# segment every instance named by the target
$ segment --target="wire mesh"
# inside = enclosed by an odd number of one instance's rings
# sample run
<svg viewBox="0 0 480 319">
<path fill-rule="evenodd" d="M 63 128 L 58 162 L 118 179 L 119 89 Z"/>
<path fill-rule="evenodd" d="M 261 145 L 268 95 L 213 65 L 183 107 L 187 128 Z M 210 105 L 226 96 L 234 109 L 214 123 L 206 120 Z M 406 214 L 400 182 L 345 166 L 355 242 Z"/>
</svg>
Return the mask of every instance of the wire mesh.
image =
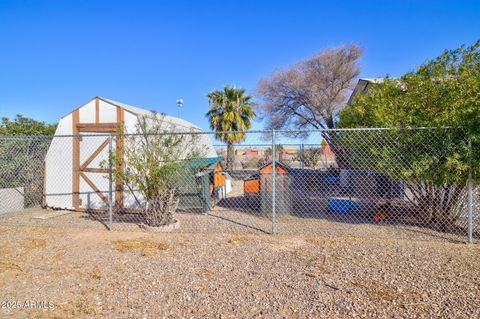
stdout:
<svg viewBox="0 0 480 319">
<path fill-rule="evenodd" d="M 214 132 L 196 133 L 181 132 L 150 135 L 133 134 L 115 135 L 93 133 L 71 136 L 0 137 L 0 224 L 11 225 L 96 228 L 101 229 L 185 232 L 244 232 L 315 233 L 372 234 L 407 229 L 428 234 L 439 233 L 467 236 L 471 213 L 472 236 L 477 240 L 480 235 L 480 204 L 474 169 L 472 183 L 472 205 L 468 200 L 468 177 L 472 170 L 469 158 L 473 153 L 465 133 L 454 129 L 414 129 L 408 130 L 359 129 L 353 130 L 279 131 L 248 131 L 240 142 L 229 144 L 217 140 Z"/>
</svg>

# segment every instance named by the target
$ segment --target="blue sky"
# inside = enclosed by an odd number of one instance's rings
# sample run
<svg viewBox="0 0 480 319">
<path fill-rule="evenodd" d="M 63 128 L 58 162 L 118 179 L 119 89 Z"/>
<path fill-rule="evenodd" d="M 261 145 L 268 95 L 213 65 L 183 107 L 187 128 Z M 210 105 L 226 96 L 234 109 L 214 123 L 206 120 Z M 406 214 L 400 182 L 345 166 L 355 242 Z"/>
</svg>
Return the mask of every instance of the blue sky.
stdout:
<svg viewBox="0 0 480 319">
<path fill-rule="evenodd" d="M 298 60 L 309 56 L 326 47 L 356 42 L 366 50 L 362 62 L 362 77 L 398 76 L 440 53 L 446 48 L 455 48 L 464 43 L 470 44 L 480 38 L 480 1 L 260 1 L 75 1 L 0 1 L 0 116 L 11 117 L 18 113 L 48 122 L 56 122 L 62 116 L 97 95 L 173 115 L 177 114 L 175 100 L 181 97 L 185 102 L 181 116 L 205 129 L 209 127 L 204 115 L 209 107 L 204 93 L 228 83 L 244 87 L 252 94 L 259 79 Z M 261 123 L 256 123 L 254 128 L 261 128 Z"/>
</svg>

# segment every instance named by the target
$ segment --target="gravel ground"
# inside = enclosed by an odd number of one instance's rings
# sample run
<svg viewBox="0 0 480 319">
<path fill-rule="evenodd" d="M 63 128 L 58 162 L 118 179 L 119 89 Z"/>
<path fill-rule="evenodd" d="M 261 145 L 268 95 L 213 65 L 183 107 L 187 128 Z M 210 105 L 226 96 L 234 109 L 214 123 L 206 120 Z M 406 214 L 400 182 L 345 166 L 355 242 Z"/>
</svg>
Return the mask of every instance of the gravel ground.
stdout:
<svg viewBox="0 0 480 319">
<path fill-rule="evenodd" d="M 0 299 L 2 303 L 0 318 L 254 318 L 480 318 L 480 245 L 467 245 L 447 238 L 418 236 L 415 232 L 405 232 L 404 236 L 370 237 L 373 230 L 363 227 L 363 234 L 358 230 L 352 235 L 341 234 L 342 227 L 346 232 L 352 225 L 339 224 L 332 235 L 315 236 L 251 234 L 171 234 L 132 232 L 110 232 L 99 229 L 66 229 L 0 226 Z M 50 302 L 54 305 L 52 309 L 6 309 L 5 302 L 18 301 L 23 305 L 26 300 Z"/>
</svg>

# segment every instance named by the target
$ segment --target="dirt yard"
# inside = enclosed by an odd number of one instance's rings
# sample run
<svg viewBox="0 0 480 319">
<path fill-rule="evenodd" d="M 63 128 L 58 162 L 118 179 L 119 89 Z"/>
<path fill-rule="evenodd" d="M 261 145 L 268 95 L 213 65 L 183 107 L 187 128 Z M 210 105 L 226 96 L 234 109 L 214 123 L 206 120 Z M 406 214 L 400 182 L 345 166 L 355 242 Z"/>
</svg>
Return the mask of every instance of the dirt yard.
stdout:
<svg viewBox="0 0 480 319">
<path fill-rule="evenodd" d="M 251 234 L 154 234 L 138 232 L 110 232 L 99 229 L 65 229 L 0 226 L 0 318 L 251 318 L 255 317 L 274 318 L 480 318 L 480 245 L 468 245 L 436 237 L 425 238 L 412 236 L 395 237 L 335 236 L 314 236 Z M 25 301 L 43 302 L 44 309 L 35 309 Z"/>
</svg>

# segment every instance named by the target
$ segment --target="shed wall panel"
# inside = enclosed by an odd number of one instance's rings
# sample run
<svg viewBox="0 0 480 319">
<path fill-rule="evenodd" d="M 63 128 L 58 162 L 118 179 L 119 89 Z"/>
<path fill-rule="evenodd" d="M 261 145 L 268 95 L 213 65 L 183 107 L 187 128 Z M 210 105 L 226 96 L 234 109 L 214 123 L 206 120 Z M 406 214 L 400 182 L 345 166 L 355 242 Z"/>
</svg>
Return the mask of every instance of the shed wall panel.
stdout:
<svg viewBox="0 0 480 319">
<path fill-rule="evenodd" d="M 117 114 L 116 107 L 103 101 L 104 100 L 99 100 L 99 111 L 100 109 L 99 119 L 101 123 L 106 123 L 104 122 L 111 123 L 116 122 L 117 118 Z"/>
<path fill-rule="evenodd" d="M 47 206 L 52 207 L 70 209 L 72 208 L 72 137 L 54 137 L 48 150 L 45 161 L 45 198 Z M 61 119 L 57 127 L 55 135 L 68 135 L 72 134 L 72 115 L 70 114 Z"/>
<path fill-rule="evenodd" d="M 96 111 L 95 104 L 95 100 L 93 100 L 83 106 L 79 109 L 79 119 L 80 123 L 95 123 L 95 117 Z"/>
</svg>

